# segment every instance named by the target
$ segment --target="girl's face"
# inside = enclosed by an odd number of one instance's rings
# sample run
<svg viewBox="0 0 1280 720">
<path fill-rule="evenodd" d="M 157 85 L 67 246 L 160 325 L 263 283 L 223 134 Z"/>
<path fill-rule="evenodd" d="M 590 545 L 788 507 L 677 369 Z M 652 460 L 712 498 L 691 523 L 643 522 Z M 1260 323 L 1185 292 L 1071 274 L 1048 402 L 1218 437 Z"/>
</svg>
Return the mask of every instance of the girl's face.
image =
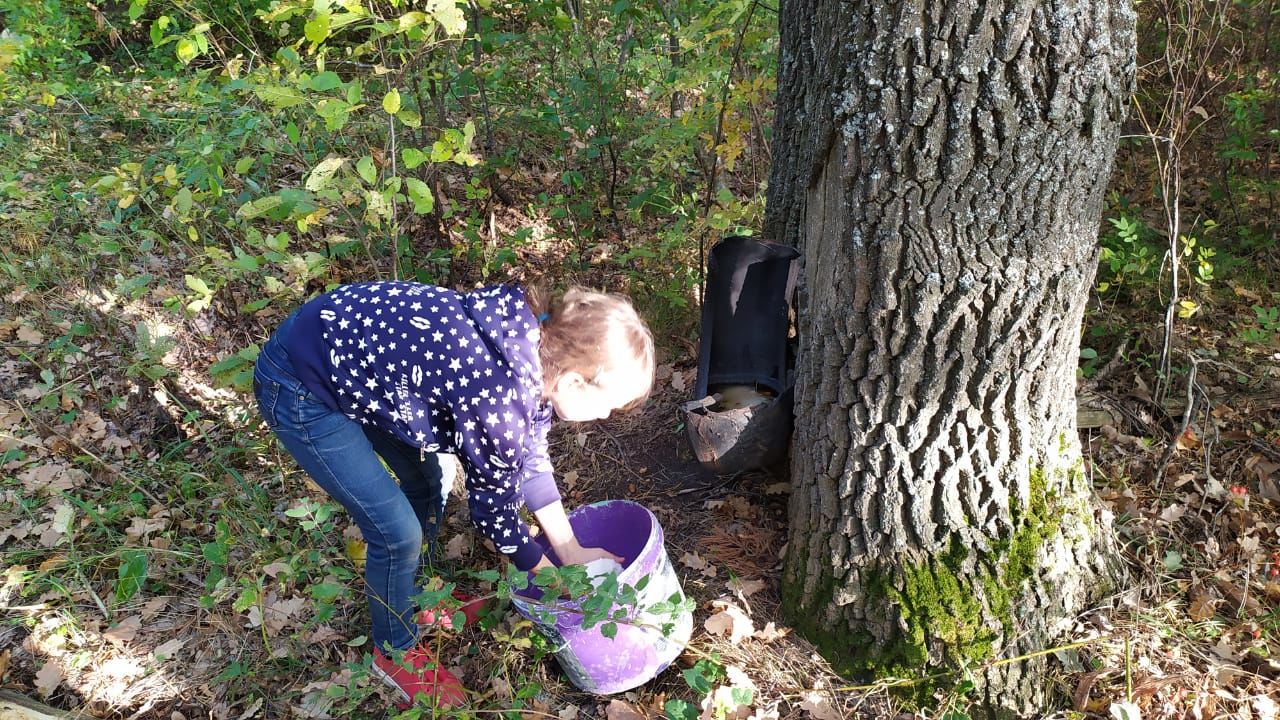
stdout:
<svg viewBox="0 0 1280 720">
<path fill-rule="evenodd" d="M 612 412 L 628 405 L 647 392 L 649 383 L 640 362 L 633 360 L 599 374 L 594 379 L 588 379 L 578 372 L 571 371 L 562 375 L 546 393 L 556 413 L 561 419 L 571 421 L 585 421 L 607 418 Z"/>
</svg>

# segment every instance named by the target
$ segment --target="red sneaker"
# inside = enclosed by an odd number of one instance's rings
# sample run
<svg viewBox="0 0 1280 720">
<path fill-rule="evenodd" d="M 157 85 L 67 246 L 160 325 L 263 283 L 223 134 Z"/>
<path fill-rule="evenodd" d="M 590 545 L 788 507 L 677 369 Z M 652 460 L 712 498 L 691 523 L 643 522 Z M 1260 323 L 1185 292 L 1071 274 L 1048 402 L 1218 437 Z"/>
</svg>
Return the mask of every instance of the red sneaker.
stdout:
<svg viewBox="0 0 1280 720">
<path fill-rule="evenodd" d="M 486 615 L 490 607 L 489 601 L 454 590 L 452 597 L 463 604 L 460 608 L 454 609 L 439 606 L 421 611 L 416 617 L 417 625 L 432 627 L 437 626 L 447 630 L 453 629 L 452 616 L 460 610 L 464 616 L 464 626 L 478 623 L 481 618 Z"/>
<path fill-rule="evenodd" d="M 375 649 L 372 670 L 373 675 L 399 694 L 402 708 L 412 704 L 419 694 L 424 695 L 440 708 L 454 708 L 466 704 L 466 696 L 464 687 L 458 678 L 439 664 L 433 652 L 423 643 L 405 651 L 402 663 L 397 663 L 380 650 Z"/>
</svg>

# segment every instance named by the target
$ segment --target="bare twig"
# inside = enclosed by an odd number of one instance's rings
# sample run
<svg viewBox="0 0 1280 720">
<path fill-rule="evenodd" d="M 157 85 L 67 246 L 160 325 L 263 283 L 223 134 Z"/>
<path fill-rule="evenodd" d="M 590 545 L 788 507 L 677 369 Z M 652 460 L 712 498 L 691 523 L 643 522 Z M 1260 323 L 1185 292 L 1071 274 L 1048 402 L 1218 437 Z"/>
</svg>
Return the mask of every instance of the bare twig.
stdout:
<svg viewBox="0 0 1280 720">
<path fill-rule="evenodd" d="M 704 196 L 703 211 L 703 218 L 708 217 L 714 196 L 716 182 L 718 175 L 718 148 L 724 138 L 724 121 L 728 107 L 728 100 L 733 80 L 734 71 L 738 64 L 746 34 L 750 27 L 755 11 L 759 4 L 758 0 L 753 0 L 747 12 L 741 28 L 738 33 L 719 101 L 719 108 L 715 130 L 710 150 L 709 168 L 706 175 L 707 185 Z M 706 250 L 706 233 L 699 233 L 699 304 L 703 303 L 705 299 Z"/>
<path fill-rule="evenodd" d="M 1195 412 L 1198 398 L 1196 392 L 1199 387 L 1197 381 L 1199 362 L 1195 357 L 1189 357 L 1191 368 L 1188 375 L 1186 390 L 1186 405 L 1183 412 L 1182 422 L 1169 441 L 1159 463 L 1158 463 L 1154 481 L 1156 490 L 1159 491 L 1162 485 L 1165 471 L 1176 449 L 1178 443 L 1189 427 Z M 1204 396 L 1203 391 L 1199 395 Z"/>
<path fill-rule="evenodd" d="M 481 22 L 479 5 L 473 0 L 469 3 L 472 15 L 472 24 L 475 29 L 476 35 L 473 45 L 474 72 L 481 104 L 481 109 L 484 122 L 485 144 L 485 155 L 488 159 L 494 154 L 496 146 L 492 130 L 493 122 L 484 78 L 480 71 L 482 59 L 480 35 Z M 491 197 L 495 196 L 506 205 L 513 205 L 514 201 L 510 194 L 503 188 L 497 177 L 496 173 L 490 172 L 487 179 L 491 193 Z"/>
</svg>

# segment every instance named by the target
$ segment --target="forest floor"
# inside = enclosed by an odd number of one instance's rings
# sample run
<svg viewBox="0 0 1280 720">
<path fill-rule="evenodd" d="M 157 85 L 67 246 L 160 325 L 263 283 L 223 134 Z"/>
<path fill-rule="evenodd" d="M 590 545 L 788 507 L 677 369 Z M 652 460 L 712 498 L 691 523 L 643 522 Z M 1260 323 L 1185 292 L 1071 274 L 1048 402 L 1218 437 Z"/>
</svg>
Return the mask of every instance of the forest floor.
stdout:
<svg viewBox="0 0 1280 720">
<path fill-rule="evenodd" d="M 8 355 L 0 364 L 0 438 L 7 508 L 0 524 L 7 569 L 0 600 L 8 619 L 0 628 L 0 685 L 96 717 L 210 718 L 380 716 L 390 698 L 358 670 L 367 647 L 355 536 L 343 516 L 307 530 L 305 514 L 285 512 L 325 498 L 272 444 L 245 395 L 211 387 L 203 372 L 210 359 L 265 335 L 277 310 L 243 323 L 198 315 L 167 331 L 178 340 L 162 361 L 172 372 L 150 384 L 131 374 L 127 335 L 151 308 L 119 305 L 71 279 L 59 287 L 6 286 L 0 336 Z M 1121 352 L 1081 383 L 1082 403 L 1111 415 L 1100 427 L 1080 431 L 1102 508 L 1111 513 L 1129 562 L 1127 585 L 1083 617 L 1055 654 L 1055 674 L 1043 680 L 1058 700 L 1057 717 L 1121 717 L 1275 717 L 1280 699 L 1280 569 L 1280 356 L 1221 333 L 1174 337 L 1196 369 L 1156 403 L 1149 369 L 1126 363 Z M 524 718 L 661 718 L 668 699 L 699 703 L 709 688 L 751 689 L 750 702 L 717 717 L 794 718 L 886 717 L 903 713 L 888 681 L 859 686 L 835 675 L 808 643 L 789 631 L 779 605 L 780 558 L 786 542 L 787 479 L 764 472 L 717 478 L 697 465 L 684 438 L 678 406 L 692 387 L 695 357 L 685 346 L 663 350 L 656 395 L 642 411 L 593 425 L 556 425 L 552 448 L 567 505 L 627 497 L 651 508 L 666 532 L 666 548 L 687 594 L 696 601 L 694 637 L 675 668 L 622 697 L 600 698 L 578 692 L 564 680 L 550 655 L 532 650 L 529 624 L 510 611 L 490 636 L 473 629 L 441 636 L 442 659 L 461 674 L 481 714 L 521 706 Z M 495 561 L 468 530 L 461 502 L 454 499 L 444 537 L 444 567 L 483 568 Z M 962 717 L 972 699 L 953 692 L 918 717 Z M 58 349 L 73 372 L 61 383 L 50 382 L 39 361 Z M 1157 343 L 1162 326 L 1131 321 L 1129 342 Z M 131 550 L 144 549 L 148 559 L 133 589 L 128 584 Z M 1188 382 L 1194 405 L 1184 421 Z M 485 590 L 459 575 L 465 589 Z"/>
</svg>

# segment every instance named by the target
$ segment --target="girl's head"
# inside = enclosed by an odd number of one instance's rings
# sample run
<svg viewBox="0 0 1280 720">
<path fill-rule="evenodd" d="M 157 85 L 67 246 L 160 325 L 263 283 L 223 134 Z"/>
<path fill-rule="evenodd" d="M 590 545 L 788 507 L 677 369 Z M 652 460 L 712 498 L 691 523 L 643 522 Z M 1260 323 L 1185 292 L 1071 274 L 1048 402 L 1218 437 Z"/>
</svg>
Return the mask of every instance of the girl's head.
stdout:
<svg viewBox="0 0 1280 720">
<path fill-rule="evenodd" d="M 546 303 L 540 302 L 536 292 L 529 298 L 531 306 L 542 316 L 540 354 L 543 371 L 544 393 L 561 419 L 579 421 L 606 418 L 612 411 L 629 409 L 645 401 L 653 387 L 655 368 L 654 342 L 651 333 L 628 299 L 621 295 L 600 293 L 573 286 L 559 298 Z"/>
</svg>

